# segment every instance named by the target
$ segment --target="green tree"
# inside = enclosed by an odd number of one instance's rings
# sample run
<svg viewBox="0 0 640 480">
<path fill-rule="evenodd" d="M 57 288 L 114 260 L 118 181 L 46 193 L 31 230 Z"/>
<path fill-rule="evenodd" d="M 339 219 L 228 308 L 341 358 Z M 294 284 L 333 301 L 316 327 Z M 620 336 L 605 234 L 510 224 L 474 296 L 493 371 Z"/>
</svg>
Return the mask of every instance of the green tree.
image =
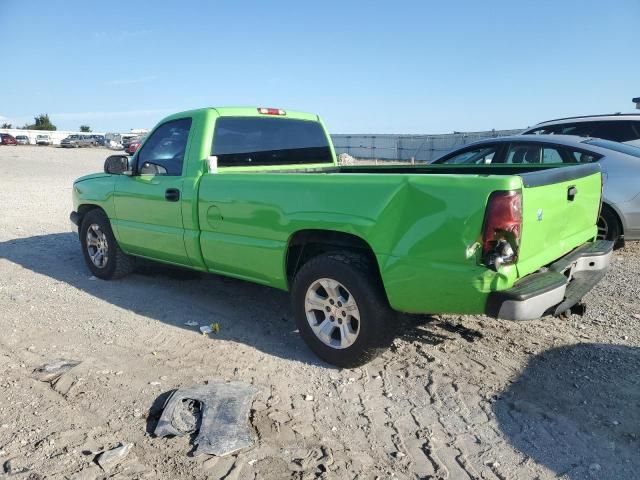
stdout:
<svg viewBox="0 0 640 480">
<path fill-rule="evenodd" d="M 82 125 L 79 127 L 81 132 L 91 132 L 91 130 L 90 126 L 86 125 Z"/>
<path fill-rule="evenodd" d="M 36 123 L 29 125 L 25 125 L 24 128 L 34 130 L 42 130 L 53 131 L 58 130 L 56 126 L 52 124 L 47 114 L 42 114 L 34 117 Z"/>
<path fill-rule="evenodd" d="M 13 128 L 12 127 L 12 124 L 8 123 L 3 123 L 1 127 L 0 128 L 9 129 Z"/>
</svg>

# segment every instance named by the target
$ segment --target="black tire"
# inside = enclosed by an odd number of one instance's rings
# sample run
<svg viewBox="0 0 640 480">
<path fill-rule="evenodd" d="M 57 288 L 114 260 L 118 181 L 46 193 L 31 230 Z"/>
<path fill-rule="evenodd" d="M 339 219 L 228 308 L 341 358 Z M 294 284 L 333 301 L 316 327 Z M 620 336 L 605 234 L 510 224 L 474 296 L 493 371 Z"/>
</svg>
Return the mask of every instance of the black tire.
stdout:
<svg viewBox="0 0 640 480">
<path fill-rule="evenodd" d="M 292 303 L 297 325 L 301 335 L 311 350 L 324 361 L 340 367 L 351 368 L 365 364 L 387 349 L 393 340 L 397 315 L 389 306 L 377 269 L 365 256 L 349 252 L 334 252 L 320 255 L 310 260 L 302 266 L 295 276 L 292 288 Z M 335 348 L 322 341 L 312 329 L 310 322 L 319 320 L 308 320 L 305 304 L 307 293 L 321 279 L 332 279 L 345 288 L 345 292 L 355 300 L 359 317 L 357 321 L 357 337 L 352 344 L 343 348 Z M 328 322 L 328 314 L 318 308 L 313 315 L 322 314 Z M 346 321 L 353 322 L 352 317 L 348 316 Z M 336 323 L 340 317 L 336 311 Z M 333 323 L 330 327 L 341 328 Z"/>
<path fill-rule="evenodd" d="M 83 218 L 79 232 L 80 241 L 85 261 L 89 269 L 94 276 L 106 280 L 118 279 L 127 275 L 132 272 L 135 266 L 135 258 L 124 253 L 120 248 L 113 234 L 109 220 L 103 210 L 99 209 L 95 209 L 86 213 Z M 104 233 L 103 243 L 106 245 L 106 259 L 103 266 L 97 266 L 91 258 L 88 246 L 88 232 L 91 227 L 92 231 L 92 236 L 95 235 L 95 227 L 98 233 Z"/>
<path fill-rule="evenodd" d="M 607 205 L 603 205 L 598 223 L 598 238 L 613 241 L 617 247 L 621 245 L 620 239 L 622 232 L 622 227 L 616 214 L 612 208 Z"/>
</svg>

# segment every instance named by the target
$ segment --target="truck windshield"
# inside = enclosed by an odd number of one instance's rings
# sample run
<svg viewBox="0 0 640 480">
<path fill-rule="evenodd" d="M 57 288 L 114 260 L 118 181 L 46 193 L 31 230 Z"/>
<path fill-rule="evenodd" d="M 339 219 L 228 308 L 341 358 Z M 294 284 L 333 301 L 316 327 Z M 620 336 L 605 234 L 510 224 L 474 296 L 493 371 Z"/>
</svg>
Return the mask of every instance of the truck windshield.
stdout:
<svg viewBox="0 0 640 480">
<path fill-rule="evenodd" d="M 252 166 L 332 163 L 333 159 L 327 137 L 319 122 L 284 118 L 250 117 L 222 117 L 217 119 L 213 141 L 212 154 L 218 157 L 218 166 Z"/>
</svg>

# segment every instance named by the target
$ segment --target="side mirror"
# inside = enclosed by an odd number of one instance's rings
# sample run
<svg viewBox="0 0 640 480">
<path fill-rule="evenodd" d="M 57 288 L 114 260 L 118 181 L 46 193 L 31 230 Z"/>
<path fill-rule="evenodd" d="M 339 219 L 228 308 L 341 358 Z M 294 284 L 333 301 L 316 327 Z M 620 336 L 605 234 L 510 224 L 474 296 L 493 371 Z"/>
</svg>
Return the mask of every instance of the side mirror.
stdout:
<svg viewBox="0 0 640 480">
<path fill-rule="evenodd" d="M 108 174 L 119 175 L 132 175 L 132 170 L 129 165 L 129 157 L 125 155 L 111 155 L 105 160 L 104 167 L 104 172 Z"/>
</svg>

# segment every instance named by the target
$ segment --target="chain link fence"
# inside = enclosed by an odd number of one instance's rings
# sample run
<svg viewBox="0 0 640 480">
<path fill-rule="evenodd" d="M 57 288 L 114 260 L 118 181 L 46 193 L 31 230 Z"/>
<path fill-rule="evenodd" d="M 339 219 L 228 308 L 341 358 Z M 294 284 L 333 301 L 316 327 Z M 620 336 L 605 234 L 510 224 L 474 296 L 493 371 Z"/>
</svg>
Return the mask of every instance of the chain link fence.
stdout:
<svg viewBox="0 0 640 480">
<path fill-rule="evenodd" d="M 358 160 L 367 160 L 371 161 L 412 163 L 417 162 L 430 162 L 455 149 L 482 139 L 512 135 L 520 133 L 522 129 L 497 130 L 434 135 L 397 135 L 393 134 L 365 135 L 333 134 L 332 139 L 337 155 L 346 154 Z"/>
</svg>

